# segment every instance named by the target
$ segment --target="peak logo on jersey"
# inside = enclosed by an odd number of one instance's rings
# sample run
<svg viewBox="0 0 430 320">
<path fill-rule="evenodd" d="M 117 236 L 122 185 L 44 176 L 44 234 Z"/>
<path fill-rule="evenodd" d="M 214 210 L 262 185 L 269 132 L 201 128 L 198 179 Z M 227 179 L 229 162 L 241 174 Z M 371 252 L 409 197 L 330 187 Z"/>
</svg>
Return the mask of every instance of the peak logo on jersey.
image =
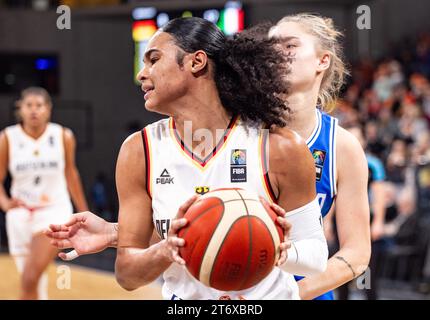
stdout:
<svg viewBox="0 0 430 320">
<path fill-rule="evenodd" d="M 200 187 L 195 187 L 195 192 L 196 194 L 203 195 L 209 192 L 210 191 L 210 187 L 206 186 L 198 186 Z"/>
<path fill-rule="evenodd" d="M 48 140 L 49 141 L 49 145 L 52 147 L 54 147 L 54 137 L 52 136 L 50 136 Z"/>
<path fill-rule="evenodd" d="M 319 181 L 320 181 L 322 174 L 324 164 L 326 157 L 326 152 L 321 150 L 315 149 L 312 152 L 316 168 L 316 180 Z"/>
<path fill-rule="evenodd" d="M 173 180 L 174 178 L 170 176 L 169 171 L 168 173 L 167 169 L 164 169 L 161 174 L 160 177 L 156 178 L 156 184 L 174 184 Z"/>
<path fill-rule="evenodd" d="M 231 164 L 230 168 L 231 176 L 231 182 L 246 182 L 247 180 L 246 165 L 246 149 L 232 149 L 231 152 Z"/>
</svg>

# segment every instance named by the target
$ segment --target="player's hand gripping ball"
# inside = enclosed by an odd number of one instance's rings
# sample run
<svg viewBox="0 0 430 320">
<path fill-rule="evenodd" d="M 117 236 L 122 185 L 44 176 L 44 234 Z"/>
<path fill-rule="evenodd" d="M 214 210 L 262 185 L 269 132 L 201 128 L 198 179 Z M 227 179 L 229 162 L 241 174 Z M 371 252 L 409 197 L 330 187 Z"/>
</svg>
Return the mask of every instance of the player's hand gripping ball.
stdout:
<svg viewBox="0 0 430 320">
<path fill-rule="evenodd" d="M 276 221 L 277 215 L 267 204 L 263 204 L 255 194 L 241 189 L 218 189 L 204 195 L 189 208 L 184 217 L 188 220 L 188 224 L 178 232 L 178 237 L 185 239 L 185 245 L 179 249 L 180 256 L 185 260 L 188 271 L 197 279 L 207 286 L 224 291 L 236 291 L 246 289 L 255 285 L 267 276 L 272 270 L 279 258 L 280 252 L 279 246 L 283 235 L 283 230 Z"/>
</svg>

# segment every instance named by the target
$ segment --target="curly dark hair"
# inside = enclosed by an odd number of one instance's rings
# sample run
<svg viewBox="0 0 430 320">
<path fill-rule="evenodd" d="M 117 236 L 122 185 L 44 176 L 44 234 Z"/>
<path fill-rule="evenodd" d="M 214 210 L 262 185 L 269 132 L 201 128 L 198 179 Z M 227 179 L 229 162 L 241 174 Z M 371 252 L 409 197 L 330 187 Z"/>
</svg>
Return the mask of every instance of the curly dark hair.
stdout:
<svg viewBox="0 0 430 320">
<path fill-rule="evenodd" d="M 262 122 L 269 126 L 275 125 L 281 127 L 285 126 L 290 110 L 280 95 L 287 94 L 288 85 L 285 77 L 288 72 L 288 62 L 289 58 L 285 56 L 277 45 L 281 40 L 268 38 L 268 25 L 263 26 L 259 25 L 249 30 L 227 38 L 213 23 L 201 18 L 193 17 L 173 19 L 163 27 L 162 31 L 170 34 L 175 40 L 176 45 L 187 53 L 203 50 L 212 61 L 214 68 L 214 78 L 222 104 L 230 114 L 240 116 L 244 121 Z M 183 55 L 178 54 L 177 59 L 181 65 Z"/>
</svg>

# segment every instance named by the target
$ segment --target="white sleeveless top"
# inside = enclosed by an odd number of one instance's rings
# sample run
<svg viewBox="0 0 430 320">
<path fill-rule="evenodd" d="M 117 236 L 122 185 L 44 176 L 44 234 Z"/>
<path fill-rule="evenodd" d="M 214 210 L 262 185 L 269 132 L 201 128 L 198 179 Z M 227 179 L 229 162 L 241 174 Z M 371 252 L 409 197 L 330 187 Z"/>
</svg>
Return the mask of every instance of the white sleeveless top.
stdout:
<svg viewBox="0 0 430 320">
<path fill-rule="evenodd" d="M 29 208 L 37 208 L 66 203 L 70 204 L 70 200 L 65 177 L 65 155 L 63 139 L 63 127 L 57 124 L 49 123 L 44 133 L 38 139 L 34 139 L 25 133 L 23 129 L 19 124 L 8 127 L 4 130 L 7 136 L 9 147 L 9 168 L 12 178 L 11 195 L 15 198 L 22 200 Z"/>
<path fill-rule="evenodd" d="M 153 219 L 155 228 L 161 238 L 165 239 L 172 219 L 176 216 L 178 208 L 195 193 L 203 194 L 213 189 L 234 187 L 252 191 L 264 197 L 269 201 L 273 201 L 274 196 L 269 183 L 265 168 L 265 159 L 267 135 L 257 128 L 247 128 L 238 118 L 232 120 L 227 130 L 218 134 L 216 151 L 209 154 L 206 159 L 200 159 L 187 148 L 191 143 L 184 144 L 176 131 L 173 118 L 161 120 L 149 125 L 142 130 L 142 136 L 144 143 L 147 172 L 147 190 L 152 199 Z M 174 263 L 164 272 L 164 283 L 162 291 L 164 299 L 218 299 L 223 296 L 227 295 L 232 299 L 298 299 L 298 288 L 293 276 L 275 267 L 271 273 L 257 285 L 251 288 L 236 292 L 223 292 L 206 286 L 194 278 L 184 266 Z"/>
</svg>

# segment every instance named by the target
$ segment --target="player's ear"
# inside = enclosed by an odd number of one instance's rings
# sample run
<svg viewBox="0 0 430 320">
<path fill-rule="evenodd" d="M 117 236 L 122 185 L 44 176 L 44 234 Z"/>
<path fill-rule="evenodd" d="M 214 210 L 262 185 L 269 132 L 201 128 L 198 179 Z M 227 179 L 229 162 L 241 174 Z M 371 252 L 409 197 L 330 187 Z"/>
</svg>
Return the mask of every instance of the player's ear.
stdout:
<svg viewBox="0 0 430 320">
<path fill-rule="evenodd" d="M 323 53 L 319 58 L 318 62 L 317 71 L 320 72 L 324 71 L 329 68 L 331 60 L 330 54 L 328 53 Z"/>
<path fill-rule="evenodd" d="M 191 61 L 191 72 L 196 75 L 205 69 L 208 63 L 208 58 L 206 53 L 202 50 L 198 50 L 192 54 Z"/>
</svg>

